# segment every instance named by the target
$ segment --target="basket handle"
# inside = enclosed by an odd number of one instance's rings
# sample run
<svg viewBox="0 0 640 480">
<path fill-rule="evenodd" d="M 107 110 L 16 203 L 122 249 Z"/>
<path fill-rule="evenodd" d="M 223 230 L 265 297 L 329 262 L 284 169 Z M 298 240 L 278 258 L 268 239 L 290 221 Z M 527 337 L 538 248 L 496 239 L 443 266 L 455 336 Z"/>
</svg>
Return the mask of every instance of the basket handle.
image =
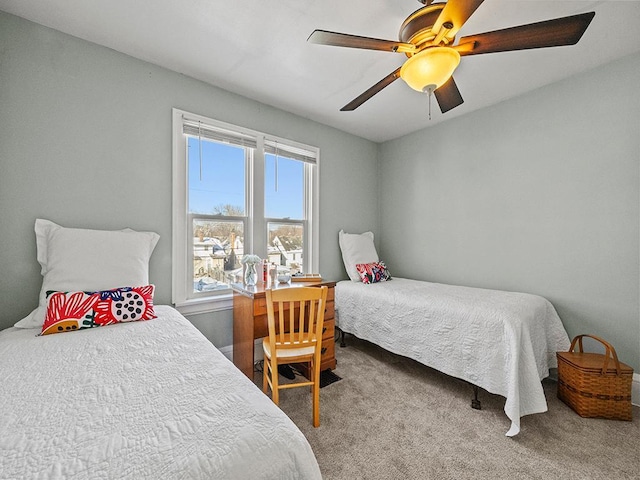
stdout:
<svg viewBox="0 0 640 480">
<path fill-rule="evenodd" d="M 621 370 L 619 361 L 615 350 L 613 346 L 601 338 L 596 336 L 587 334 L 582 334 L 584 335 L 579 335 L 574 338 L 571 344 L 569 352 L 573 352 L 577 342 L 579 350 L 579 353 L 583 353 L 583 349 L 582 338 L 587 337 L 591 338 L 601 343 L 605 346 L 605 357 L 603 366 L 601 372 L 602 376 L 606 373 L 609 361 L 610 356 L 612 357 L 615 363 L 616 375 L 621 375 Z"/>
</svg>

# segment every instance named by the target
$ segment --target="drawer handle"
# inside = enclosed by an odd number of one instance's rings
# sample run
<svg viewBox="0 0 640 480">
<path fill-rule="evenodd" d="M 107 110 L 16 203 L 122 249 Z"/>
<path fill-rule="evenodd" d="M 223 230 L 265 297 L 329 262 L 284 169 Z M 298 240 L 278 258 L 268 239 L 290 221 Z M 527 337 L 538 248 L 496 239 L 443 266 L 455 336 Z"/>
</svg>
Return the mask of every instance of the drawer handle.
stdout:
<svg viewBox="0 0 640 480">
<path fill-rule="evenodd" d="M 326 353 L 327 349 L 328 348 L 325 347 L 321 348 L 321 354 L 325 355 L 324 354 Z"/>
<path fill-rule="evenodd" d="M 328 327 L 323 327 L 322 333 L 324 334 L 326 332 L 327 328 Z"/>
</svg>

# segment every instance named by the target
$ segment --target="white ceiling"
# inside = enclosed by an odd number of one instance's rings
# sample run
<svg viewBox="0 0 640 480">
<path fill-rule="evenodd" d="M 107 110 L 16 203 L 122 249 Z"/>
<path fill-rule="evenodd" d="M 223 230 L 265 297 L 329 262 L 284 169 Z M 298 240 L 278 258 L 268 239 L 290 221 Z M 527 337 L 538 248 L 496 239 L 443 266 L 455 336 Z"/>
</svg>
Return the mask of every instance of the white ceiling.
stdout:
<svg viewBox="0 0 640 480">
<path fill-rule="evenodd" d="M 401 65 L 406 56 L 399 54 L 310 44 L 305 40 L 315 28 L 396 41 L 402 20 L 422 6 L 417 0 L 6 0 L 0 0 L 0 9 L 41 24 L 190 76 L 244 96 L 377 142 L 392 139 L 521 94 L 640 50 L 640 1 L 586 0 L 486 0 L 465 24 L 458 37 L 590 11 L 597 14 L 578 45 L 572 46 L 464 57 L 454 76 L 465 103 L 443 115 L 434 101 L 431 122 L 427 116 L 427 95 L 413 91 L 399 79 L 353 112 L 339 112 L 340 108 Z"/>
</svg>

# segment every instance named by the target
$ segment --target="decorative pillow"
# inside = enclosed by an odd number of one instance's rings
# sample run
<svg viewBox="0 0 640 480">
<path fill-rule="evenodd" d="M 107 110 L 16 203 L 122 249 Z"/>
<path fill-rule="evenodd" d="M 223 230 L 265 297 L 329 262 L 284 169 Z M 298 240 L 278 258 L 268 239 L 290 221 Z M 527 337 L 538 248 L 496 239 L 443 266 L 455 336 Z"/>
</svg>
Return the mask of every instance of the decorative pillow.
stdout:
<svg viewBox="0 0 640 480">
<path fill-rule="evenodd" d="M 37 250 L 37 259 L 40 264 L 43 280 L 39 298 L 39 307 L 14 325 L 19 328 L 42 328 L 47 307 L 46 291 L 98 291 L 117 288 L 123 285 L 145 285 L 149 284 L 148 267 L 149 259 L 159 239 L 159 234 L 152 232 L 138 232 L 130 229 L 112 231 L 65 228 L 47 220 L 37 219 L 35 223 Z"/>
<path fill-rule="evenodd" d="M 90 292 L 47 292 L 47 310 L 41 334 L 44 335 L 103 326 L 119 323 L 146 320 L 156 318 L 153 305 L 154 284 L 140 287 L 123 287 L 106 291 Z"/>
<path fill-rule="evenodd" d="M 387 280 L 391 280 L 391 276 L 384 262 L 381 261 L 377 263 L 359 264 L 355 265 L 358 272 L 363 283 L 368 284 L 387 281 Z"/>
<path fill-rule="evenodd" d="M 356 264 L 378 262 L 379 258 L 374 243 L 374 235 L 371 231 L 360 234 L 350 234 L 346 233 L 342 230 L 339 231 L 339 243 L 345 268 L 348 275 L 352 281 L 360 282 L 361 279 L 356 269 Z"/>
</svg>

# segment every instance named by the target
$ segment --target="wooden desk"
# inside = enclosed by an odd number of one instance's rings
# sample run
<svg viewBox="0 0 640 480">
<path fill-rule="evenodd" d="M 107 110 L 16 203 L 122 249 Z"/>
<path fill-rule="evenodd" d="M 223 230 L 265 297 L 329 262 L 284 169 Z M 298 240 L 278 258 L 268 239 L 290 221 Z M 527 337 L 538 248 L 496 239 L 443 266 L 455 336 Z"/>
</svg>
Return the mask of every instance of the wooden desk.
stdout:
<svg viewBox="0 0 640 480">
<path fill-rule="evenodd" d="M 254 339 L 268 336 L 268 329 L 265 284 L 259 284 L 252 287 L 241 284 L 232 284 L 233 296 L 233 363 L 248 377 L 253 380 L 254 356 Z M 290 284 L 276 284 L 274 289 L 295 288 L 306 286 L 328 286 L 328 291 L 324 322 L 322 345 L 321 370 L 332 369 L 336 368 L 335 349 L 334 289 L 336 282 L 323 281 L 310 283 L 294 282 Z M 303 366 L 303 374 L 309 375 Z"/>
</svg>

